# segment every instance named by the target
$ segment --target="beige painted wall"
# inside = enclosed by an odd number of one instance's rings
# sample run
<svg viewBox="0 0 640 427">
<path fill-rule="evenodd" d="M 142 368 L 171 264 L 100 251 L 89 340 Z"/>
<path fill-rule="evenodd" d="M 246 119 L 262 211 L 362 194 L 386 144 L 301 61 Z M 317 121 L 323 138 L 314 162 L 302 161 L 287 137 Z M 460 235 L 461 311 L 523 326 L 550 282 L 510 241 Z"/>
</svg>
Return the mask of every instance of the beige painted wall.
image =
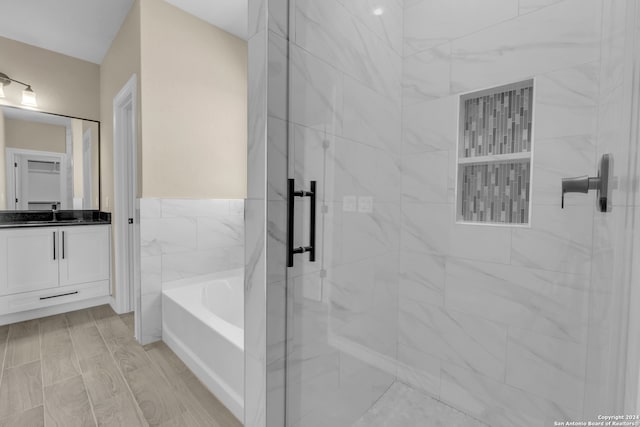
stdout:
<svg viewBox="0 0 640 427">
<path fill-rule="evenodd" d="M 140 2 L 136 0 L 124 21 L 120 29 L 103 60 L 100 69 L 100 160 L 102 191 L 101 211 L 114 212 L 114 200 L 113 125 L 113 99 L 134 74 L 138 77 L 138 123 L 140 123 Z M 112 293 L 116 294 L 116 280 L 115 267 L 116 263 L 115 250 L 115 245 L 112 245 L 111 281 Z M 116 216 L 112 216 L 111 232 L 113 237 L 118 227 L 123 225 L 118 223 Z M 138 129 L 138 154 L 140 151 L 140 129 Z"/>
<path fill-rule="evenodd" d="M 113 172 L 114 168 L 113 147 L 113 99 L 134 73 L 138 78 L 138 152 L 140 152 L 141 129 L 140 122 L 141 118 L 140 107 L 140 3 L 136 0 L 106 55 L 100 68 L 100 105 L 101 127 L 101 158 L 102 180 L 102 211 L 113 212 L 114 198 L 114 177 Z"/>
<path fill-rule="evenodd" d="M 246 194 L 247 45 L 245 41 L 221 30 L 163 1 L 141 0 L 142 142 L 142 197 L 189 198 L 245 198 Z"/>
<path fill-rule="evenodd" d="M 11 148 L 61 153 L 66 153 L 66 128 L 62 126 L 22 120 L 5 118 L 5 146 Z"/>
<path fill-rule="evenodd" d="M 5 121 L 4 112 L 0 110 L 0 210 L 6 210 L 6 182 L 5 149 Z"/>
<path fill-rule="evenodd" d="M 0 58 L 3 58 L 0 71 L 15 79 L 31 84 L 37 95 L 39 109 L 43 111 L 95 120 L 100 120 L 99 89 L 100 69 L 99 65 L 5 38 L 0 37 Z M 19 106 L 24 86 L 13 83 L 5 88 L 6 98 L 1 103 Z"/>
<path fill-rule="evenodd" d="M 114 212 L 114 188 L 113 125 L 113 99 L 132 76 L 136 74 L 138 81 L 138 152 L 140 152 L 141 133 L 140 94 L 140 2 L 136 0 L 106 55 L 100 68 L 100 105 L 101 135 L 100 154 L 102 185 L 101 194 L 101 210 L 107 212 Z M 116 290 L 115 262 L 116 264 L 115 245 L 112 245 L 112 291 L 115 296 Z M 116 229 L 121 226 L 113 215 L 112 220 L 112 236 L 115 236 Z"/>
</svg>

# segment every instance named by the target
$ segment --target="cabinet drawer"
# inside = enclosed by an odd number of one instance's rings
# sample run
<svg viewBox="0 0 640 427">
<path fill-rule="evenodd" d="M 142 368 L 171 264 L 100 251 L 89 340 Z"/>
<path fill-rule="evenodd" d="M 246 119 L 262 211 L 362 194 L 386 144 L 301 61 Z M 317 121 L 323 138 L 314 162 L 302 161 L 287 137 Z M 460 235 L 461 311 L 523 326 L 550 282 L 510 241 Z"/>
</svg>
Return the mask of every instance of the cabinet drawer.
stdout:
<svg viewBox="0 0 640 427">
<path fill-rule="evenodd" d="M 110 294 L 110 281 L 102 281 L 77 285 L 58 287 L 51 289 L 28 292 L 0 297 L 0 315 L 1 315 L 42 308 L 60 304 L 68 303 L 102 296 L 106 296 Z"/>
</svg>

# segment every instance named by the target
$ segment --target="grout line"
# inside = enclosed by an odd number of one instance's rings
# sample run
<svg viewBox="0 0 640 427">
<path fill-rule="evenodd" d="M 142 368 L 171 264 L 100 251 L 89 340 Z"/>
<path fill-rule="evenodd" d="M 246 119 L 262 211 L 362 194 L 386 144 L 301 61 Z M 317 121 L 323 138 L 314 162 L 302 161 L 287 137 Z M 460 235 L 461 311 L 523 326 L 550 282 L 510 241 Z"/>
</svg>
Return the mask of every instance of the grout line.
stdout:
<svg viewBox="0 0 640 427">
<path fill-rule="evenodd" d="M 44 372 L 44 364 L 43 349 L 42 347 L 43 343 L 43 339 L 41 331 L 40 319 L 37 320 L 38 328 L 38 335 L 40 351 L 40 356 L 41 378 L 41 391 L 42 395 L 43 417 L 43 424 L 45 423 L 46 417 L 46 399 L 45 395 Z"/>
<path fill-rule="evenodd" d="M 165 374 L 161 367 L 148 355 L 148 351 L 143 346 L 143 350 L 145 354 L 150 361 L 150 365 L 155 368 L 156 372 L 169 383 L 171 392 L 175 392 L 179 391 L 173 385 L 170 380 Z M 203 406 L 195 397 L 192 393 L 192 402 L 203 410 L 207 417 L 217 423 L 217 420 L 212 417 L 206 410 Z M 176 398 L 180 404 L 184 407 L 184 413 L 189 412 L 188 407 L 184 404 L 183 400 L 183 396 L 177 394 Z M 188 391 L 188 386 L 183 380 L 181 374 L 176 373 L 179 378 L 180 376 L 180 380 Z M 159 342 L 165 343 L 163 341 L 159 341 L 154 343 L 149 344 L 150 347 Z M 192 373 L 190 369 L 187 367 L 190 373 Z"/>
<path fill-rule="evenodd" d="M 509 241 L 510 239 L 509 247 L 509 251 L 508 256 L 509 260 L 507 264 L 505 265 L 514 266 L 513 261 L 513 254 L 514 250 L 513 245 L 513 237 L 514 231 L 515 230 L 511 229 L 509 235 L 510 233 Z M 528 219 L 531 220 L 531 218 Z M 531 175 L 531 170 L 530 173 Z"/>
<path fill-rule="evenodd" d="M 415 52 L 407 54 L 406 56 L 410 56 L 414 54 L 423 52 L 443 45 L 446 43 L 452 43 L 468 37 L 476 35 L 476 34 L 493 28 L 512 21 L 517 20 L 524 16 L 542 12 L 549 8 L 555 7 L 568 0 L 560 0 L 556 2 L 530 11 L 522 14 L 520 12 L 520 6 L 519 1 L 516 10 L 516 14 L 505 19 L 489 24 L 471 32 L 449 38 L 441 43 L 438 43 L 434 46 L 427 48 L 418 50 Z M 406 10 L 415 7 L 415 5 L 404 9 L 404 15 L 406 15 Z M 403 45 L 406 37 L 403 30 Z M 403 51 L 403 53 L 407 53 Z"/>
<path fill-rule="evenodd" d="M 95 320 L 92 315 L 95 324 L 101 338 L 107 349 L 107 351 L 127 389 L 129 393 L 129 397 L 134 404 L 140 419 L 144 421 L 148 425 L 148 421 L 141 408 L 131 388 L 127 379 L 114 356 L 112 351 L 107 344 L 105 339 L 100 328 Z M 128 326 L 126 330 L 129 330 Z M 135 335 L 133 338 L 135 339 Z"/>
<path fill-rule="evenodd" d="M 44 369 L 42 357 L 42 340 L 40 336 L 40 323 L 38 320 L 38 342 L 40 346 L 40 383 L 41 381 L 40 391 L 42 395 L 43 423 L 44 421 Z M 2 361 L 0 376 L 0 385 L 4 377 L 4 368 L 9 346 L 9 334 L 11 331 L 11 325 L 6 325 L 10 328 L 7 332 L 7 337 L 5 341 L 4 358 Z M 10 414 L 2 418 L 4 420 L 11 417 L 18 415 L 37 407 L 42 405 L 38 405 L 22 411 Z M 36 360 L 29 362 L 25 363 L 12 367 L 14 368 L 31 363 L 36 362 Z"/>
<path fill-rule="evenodd" d="M 437 399 L 435 400 L 441 401 L 442 397 L 443 383 L 443 371 L 444 373 L 443 365 L 443 361 L 439 359 L 438 366 L 438 388 Z"/>
<path fill-rule="evenodd" d="M 8 350 L 9 340 L 10 326 L 8 326 L 7 335 L 5 339 L 5 348 L 3 354 L 2 364 L 0 366 L 0 387 L 2 384 L 3 379 L 4 381 L 4 372 Z"/>
<path fill-rule="evenodd" d="M 399 380 L 395 379 L 385 388 L 385 389 L 380 395 L 380 396 L 373 401 L 370 405 L 368 409 L 363 412 L 362 415 L 356 422 L 364 418 L 364 415 L 368 414 L 389 392 L 393 386 Z"/>
<path fill-rule="evenodd" d="M 503 383 L 507 385 L 507 374 L 508 368 L 509 362 L 508 364 L 509 351 L 508 353 L 509 346 L 511 339 L 511 325 L 510 325 L 505 328 L 506 330 L 505 351 L 504 366 L 504 370 Z"/>
<path fill-rule="evenodd" d="M 414 391 L 415 390 L 420 393 L 425 394 L 430 398 L 442 405 L 469 419 L 476 421 L 483 425 L 483 426 L 490 427 L 487 423 L 476 416 L 463 411 L 463 410 L 456 407 L 446 401 L 441 398 L 443 397 L 436 398 L 432 397 L 418 389 L 411 387 Z M 443 368 L 441 370 L 441 378 L 442 376 Z"/>
<path fill-rule="evenodd" d="M 157 374 L 169 384 L 170 390 L 184 410 L 183 414 L 189 412 L 187 405 L 184 400 L 184 396 L 176 393 L 180 390 L 173 386 L 171 379 L 166 376 L 160 365 L 156 363 L 154 359 L 149 356 L 148 351 L 145 347 L 153 348 L 155 344 L 160 343 L 164 344 L 171 353 L 184 363 L 163 341 L 158 341 L 142 347 L 145 355 L 150 362 L 150 366 L 155 370 Z M 188 384 L 184 381 L 183 374 L 175 373 L 179 377 L 182 384 L 190 394 L 189 399 L 192 403 L 192 405 L 199 407 L 203 412 L 207 418 L 218 424 L 218 419 L 207 411 L 205 407 L 189 389 Z M 209 392 L 208 388 L 193 372 L 189 367 L 185 365 L 188 372 Z M 214 398 L 219 401 L 217 397 L 211 393 Z M 167 361 L 173 370 L 175 368 Z"/>
<path fill-rule="evenodd" d="M 89 403 L 92 415 L 96 426 L 99 426 L 97 419 L 94 408 L 93 403 L 88 390 L 78 355 L 77 356 L 76 345 L 74 342 L 74 339 L 71 333 L 71 328 L 69 327 L 69 323 L 65 315 L 65 319 L 67 322 L 67 331 L 70 337 L 71 342 L 74 355 L 78 363 L 78 367 L 85 392 L 87 399 Z M 85 309 L 94 321 L 95 324 L 95 320 L 89 309 Z"/>
</svg>

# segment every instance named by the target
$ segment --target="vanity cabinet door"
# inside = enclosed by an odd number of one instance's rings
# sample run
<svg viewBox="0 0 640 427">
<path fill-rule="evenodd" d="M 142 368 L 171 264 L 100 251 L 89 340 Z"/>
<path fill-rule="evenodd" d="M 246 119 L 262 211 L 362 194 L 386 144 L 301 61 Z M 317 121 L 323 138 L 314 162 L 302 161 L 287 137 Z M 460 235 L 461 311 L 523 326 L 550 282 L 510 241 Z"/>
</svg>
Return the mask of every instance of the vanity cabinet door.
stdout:
<svg viewBox="0 0 640 427">
<path fill-rule="evenodd" d="M 7 231 L 0 231 L 0 294 L 4 294 L 7 286 L 8 275 L 7 262 Z"/>
<path fill-rule="evenodd" d="M 55 287 L 58 286 L 58 268 L 59 246 L 56 228 L 29 228 L 4 230 L 0 231 L 0 243 L 3 247 L 0 251 L 0 256 L 6 265 L 3 271 L 7 273 L 0 281 L 0 294 L 5 295 Z"/>
<path fill-rule="evenodd" d="M 60 285 L 62 286 L 108 280 L 110 276 L 110 228 L 107 224 L 97 226 L 72 226 L 59 228 L 60 242 Z"/>
</svg>

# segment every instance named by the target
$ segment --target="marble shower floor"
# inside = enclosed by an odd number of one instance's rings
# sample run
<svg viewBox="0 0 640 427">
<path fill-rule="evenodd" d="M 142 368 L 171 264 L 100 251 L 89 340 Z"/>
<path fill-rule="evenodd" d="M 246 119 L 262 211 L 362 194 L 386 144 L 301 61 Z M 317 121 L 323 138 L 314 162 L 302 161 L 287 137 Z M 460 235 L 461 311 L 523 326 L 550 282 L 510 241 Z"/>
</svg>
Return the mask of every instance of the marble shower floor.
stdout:
<svg viewBox="0 0 640 427">
<path fill-rule="evenodd" d="M 488 427 L 487 425 L 431 397 L 400 382 L 395 382 L 385 393 L 352 427 L 422 427 L 426 426 L 433 427 Z"/>
</svg>

